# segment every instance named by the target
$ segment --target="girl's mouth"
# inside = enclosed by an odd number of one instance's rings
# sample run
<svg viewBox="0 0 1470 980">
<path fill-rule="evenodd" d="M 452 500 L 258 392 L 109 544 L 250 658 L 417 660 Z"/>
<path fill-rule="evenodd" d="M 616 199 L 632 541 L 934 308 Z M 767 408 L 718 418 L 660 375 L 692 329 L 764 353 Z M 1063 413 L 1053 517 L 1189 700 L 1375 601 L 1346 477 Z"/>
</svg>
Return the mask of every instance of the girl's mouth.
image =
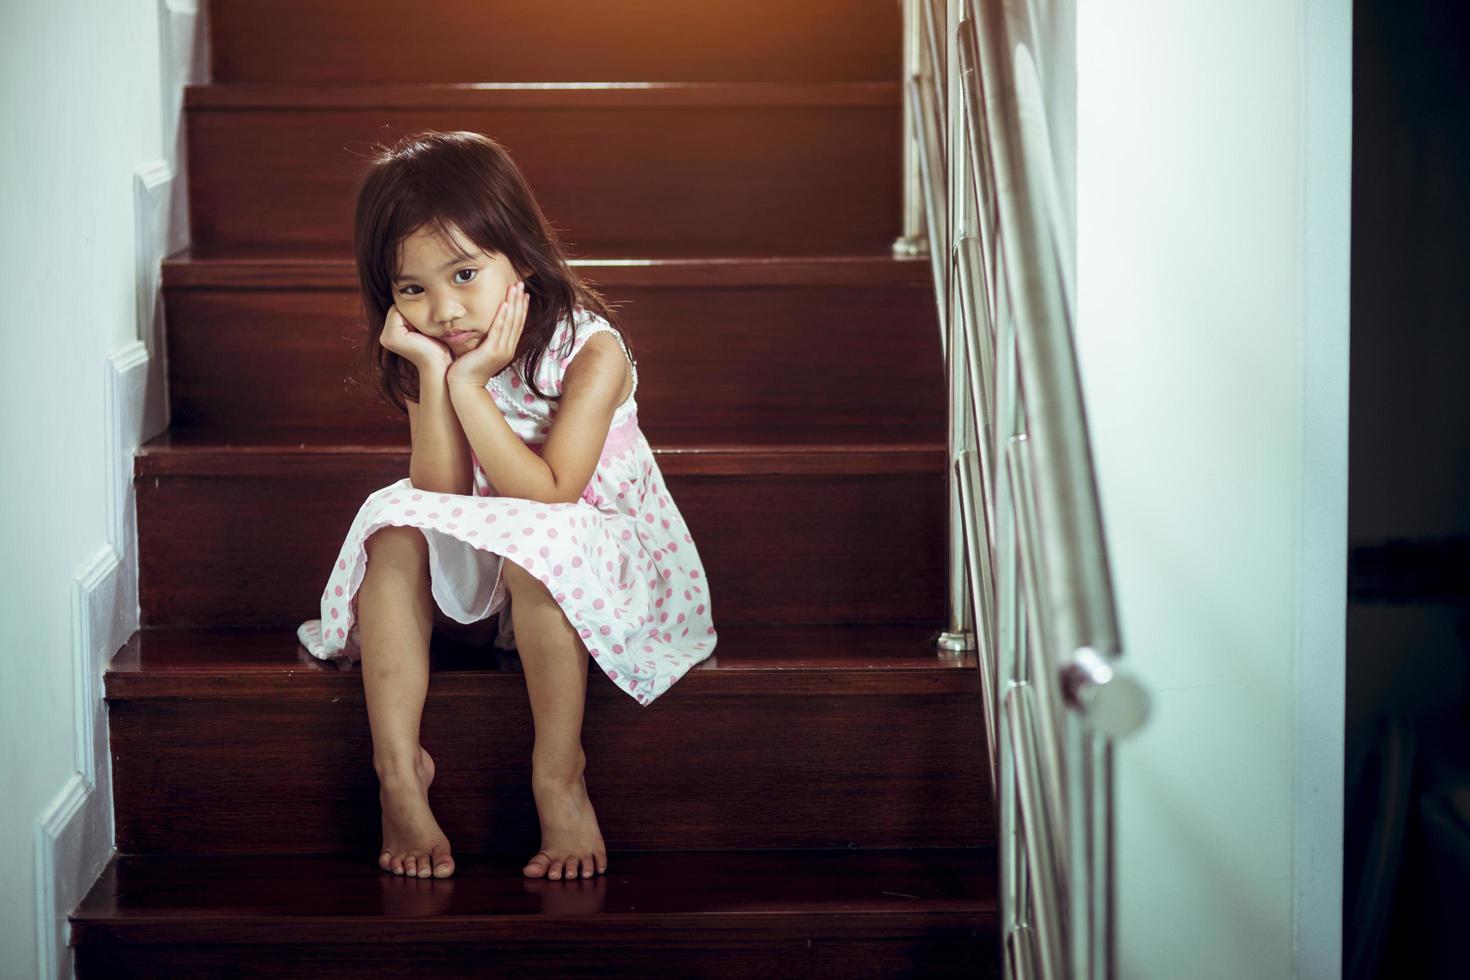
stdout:
<svg viewBox="0 0 1470 980">
<path fill-rule="evenodd" d="M 451 333 L 443 335 L 443 340 L 447 342 L 454 343 L 466 341 L 474 337 L 474 333 L 470 331 L 462 331 L 464 332 Z"/>
</svg>

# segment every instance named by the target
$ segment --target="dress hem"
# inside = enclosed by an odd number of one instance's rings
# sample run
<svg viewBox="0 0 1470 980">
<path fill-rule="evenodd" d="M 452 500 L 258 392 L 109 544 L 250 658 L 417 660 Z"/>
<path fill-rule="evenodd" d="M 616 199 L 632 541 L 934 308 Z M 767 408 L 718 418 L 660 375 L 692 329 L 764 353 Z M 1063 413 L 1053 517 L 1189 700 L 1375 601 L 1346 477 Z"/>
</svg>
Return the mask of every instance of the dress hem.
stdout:
<svg viewBox="0 0 1470 980">
<path fill-rule="evenodd" d="M 544 584 L 574 629 L 591 659 L 597 661 L 604 676 L 641 706 L 648 706 L 681 679 L 691 668 L 714 654 L 713 632 L 708 650 L 700 660 L 688 662 L 681 671 L 667 671 L 648 678 L 635 677 L 603 662 L 597 643 L 591 643 L 591 627 L 578 625 L 582 615 L 564 590 L 555 589 L 533 569 L 527 569 L 517 555 L 504 553 L 504 548 L 491 541 L 470 541 L 434 526 L 425 518 L 422 523 L 396 516 L 369 524 L 360 538 L 345 595 L 349 616 L 342 648 L 332 652 L 318 653 L 308 641 L 311 620 L 298 626 L 298 638 L 311 656 L 321 660 L 359 662 L 361 658 L 357 634 L 357 599 L 368 561 L 365 541 L 378 531 L 389 526 L 415 527 L 423 533 L 430 549 L 430 589 L 436 608 L 453 621 L 467 625 L 477 623 L 504 610 L 511 600 L 498 564 L 494 587 L 483 614 L 464 621 L 445 607 L 435 586 L 439 579 L 434 576 L 436 536 L 443 535 L 478 552 L 493 555 L 501 562 L 510 561 Z M 619 656 L 639 638 L 645 623 L 615 637 L 608 623 L 599 628 L 610 655 Z M 581 500 L 570 504 L 548 504 L 530 499 L 497 497 L 530 506 L 586 508 L 596 511 L 604 521 L 610 516 Z M 518 648 L 504 645 L 499 641 L 511 633 L 503 622 L 491 647 L 507 651 Z M 412 484 L 405 478 L 377 493 L 413 490 Z M 612 595 L 603 588 L 597 601 L 612 604 Z M 487 498 L 456 495 L 477 503 Z M 323 652 L 329 646 L 322 641 Z"/>
</svg>

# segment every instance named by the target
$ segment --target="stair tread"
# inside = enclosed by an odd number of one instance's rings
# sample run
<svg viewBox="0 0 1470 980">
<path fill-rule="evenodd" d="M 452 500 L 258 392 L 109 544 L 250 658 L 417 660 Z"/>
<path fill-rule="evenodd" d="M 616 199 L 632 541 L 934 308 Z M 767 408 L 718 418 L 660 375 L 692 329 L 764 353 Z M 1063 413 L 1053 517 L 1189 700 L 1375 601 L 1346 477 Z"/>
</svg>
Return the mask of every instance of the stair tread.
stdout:
<svg viewBox="0 0 1470 980">
<path fill-rule="evenodd" d="M 792 285 L 801 286 L 842 285 L 870 288 L 906 287 L 932 291 L 932 270 L 927 256 L 895 256 L 888 250 L 870 253 L 819 255 L 768 254 L 688 257 L 686 245 L 677 241 L 667 243 L 667 254 L 646 248 L 637 255 L 589 255 L 570 258 L 569 264 L 585 278 L 602 286 Z M 354 256 L 326 243 L 314 249 L 298 244 L 231 245 L 220 248 L 189 247 L 165 257 L 162 266 L 164 288 L 316 288 L 355 291 L 358 286 Z"/>
<path fill-rule="evenodd" d="M 660 423 L 660 431 L 671 437 L 652 449 L 657 454 L 668 456 L 695 453 L 788 453 L 795 454 L 822 453 L 885 452 L 927 454 L 943 448 L 943 443 L 925 440 L 896 442 L 873 438 L 874 433 L 887 435 L 879 420 L 850 424 L 792 419 L 794 435 L 779 442 L 765 442 L 761 433 L 748 431 L 734 424 L 727 427 L 704 426 L 682 426 L 677 423 Z M 389 438 L 376 429 L 349 430 L 281 429 L 252 431 L 172 429 L 147 441 L 137 449 L 141 455 L 170 452 L 204 453 L 223 450 L 291 454 L 326 452 L 406 452 L 410 449 L 406 420 L 401 438 Z M 325 436 L 332 441 L 301 442 L 309 437 L 320 440 Z M 248 442 L 235 442 L 237 437 L 247 438 Z"/>
<path fill-rule="evenodd" d="M 901 80 L 871 81 L 667 81 L 547 82 L 214 82 L 185 85 L 183 101 L 184 110 L 245 109 L 295 111 L 321 109 L 449 108 L 487 106 L 523 108 L 611 107 L 626 106 L 643 108 L 677 106 L 707 107 L 756 106 L 869 106 L 896 105 L 902 97 Z"/>
<path fill-rule="evenodd" d="M 721 428 L 639 420 L 665 475 L 782 473 L 805 474 L 925 473 L 944 470 L 944 443 L 916 439 L 910 426 L 901 421 L 886 426 L 881 418 L 859 425 L 841 425 L 818 419 L 796 418 L 780 433 L 737 425 Z M 406 419 L 397 432 L 383 428 L 356 430 L 273 429 L 264 431 L 170 430 L 147 441 L 135 452 L 136 477 L 171 475 L 335 475 L 382 470 L 385 465 L 399 466 L 407 476 L 410 447 Z"/>
<path fill-rule="evenodd" d="M 868 624 L 736 625 L 719 627 L 717 653 L 691 669 L 680 682 L 680 693 L 852 694 L 963 693 L 979 691 L 975 652 L 940 654 L 932 643 L 938 624 Z M 359 669 L 316 659 L 298 643 L 293 626 L 274 627 L 147 628 L 136 632 L 109 663 L 105 677 L 107 698 L 317 696 L 323 691 L 360 690 Z M 516 655 L 488 646 L 470 647 L 436 636 L 431 647 L 431 672 L 438 682 L 435 689 L 461 696 L 502 691 L 507 683 L 522 684 Z"/>
<path fill-rule="evenodd" d="M 268 856 L 115 856 L 71 917 L 74 945 L 123 939 L 138 942 L 208 940 L 252 943 L 374 941 L 443 943 L 525 938 L 529 928 L 539 940 L 554 934 L 569 941 L 604 941 L 630 926 L 682 932 L 795 926 L 814 936 L 862 935 L 876 928 L 906 930 L 944 923 L 991 929 L 996 923 L 996 855 L 993 847 L 896 850 L 841 849 L 754 851 L 613 852 L 607 874 L 574 882 L 523 878 L 524 853 L 456 853 L 456 873 L 449 879 L 408 879 L 389 875 L 358 855 L 291 855 L 275 862 Z"/>
</svg>

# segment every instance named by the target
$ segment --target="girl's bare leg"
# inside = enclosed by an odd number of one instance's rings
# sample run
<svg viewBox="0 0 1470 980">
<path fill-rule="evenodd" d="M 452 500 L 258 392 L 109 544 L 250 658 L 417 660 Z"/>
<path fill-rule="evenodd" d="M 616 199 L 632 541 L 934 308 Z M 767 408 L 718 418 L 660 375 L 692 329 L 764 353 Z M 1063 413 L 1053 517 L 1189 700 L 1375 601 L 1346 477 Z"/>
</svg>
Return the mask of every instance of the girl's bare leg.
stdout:
<svg viewBox="0 0 1470 980">
<path fill-rule="evenodd" d="M 585 646 L 546 587 L 530 573 L 508 559 L 501 566 L 510 595 L 514 630 L 534 719 L 535 737 L 532 759 L 532 786 L 541 826 L 541 848 L 522 870 L 525 877 L 584 878 L 607 871 L 606 847 L 584 782 L 585 758 L 581 738 L 589 657 Z"/>
<path fill-rule="evenodd" d="M 365 544 L 369 559 L 358 597 L 361 669 L 373 743 L 373 764 L 380 783 L 383 841 L 379 864 L 383 870 L 416 877 L 449 877 L 454 869 L 450 843 L 430 810 L 426 793 L 434 776 L 434 763 L 419 743 L 421 717 L 428 687 L 429 643 L 433 627 L 434 605 L 429 589 L 427 540 L 418 528 L 388 526 L 371 535 Z"/>
</svg>

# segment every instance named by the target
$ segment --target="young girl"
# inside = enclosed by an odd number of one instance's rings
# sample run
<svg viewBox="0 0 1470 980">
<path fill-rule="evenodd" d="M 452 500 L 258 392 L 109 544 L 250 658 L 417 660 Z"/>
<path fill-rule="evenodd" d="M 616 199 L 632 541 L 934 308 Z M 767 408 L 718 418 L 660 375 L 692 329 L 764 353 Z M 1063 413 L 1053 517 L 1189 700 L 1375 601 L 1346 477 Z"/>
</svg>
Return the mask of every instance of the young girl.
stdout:
<svg viewBox="0 0 1470 980">
<path fill-rule="evenodd" d="M 541 848 L 522 870 L 527 877 L 587 877 L 607 871 L 606 849 L 585 787 L 581 729 L 589 653 L 610 681 L 646 707 L 715 648 L 711 598 L 701 559 L 636 419 L 636 364 L 599 294 L 578 280 L 518 169 L 498 143 L 476 133 L 427 133 L 410 136 L 373 158 L 359 187 L 355 219 L 356 266 L 370 330 L 368 353 L 382 395 L 408 416 L 412 449 L 409 476 L 370 495 L 355 516 L 321 597 L 321 619 L 302 623 L 297 635 L 312 655 L 350 664 L 360 659 L 382 807 L 383 848 L 377 863 L 395 874 L 448 877 L 455 869 L 449 842 L 427 805 L 435 764 L 418 742 L 432 631 L 484 642 L 488 617 L 500 613 L 493 646 L 517 650 L 530 697 L 535 729 L 532 786 L 541 826 Z"/>
</svg>

